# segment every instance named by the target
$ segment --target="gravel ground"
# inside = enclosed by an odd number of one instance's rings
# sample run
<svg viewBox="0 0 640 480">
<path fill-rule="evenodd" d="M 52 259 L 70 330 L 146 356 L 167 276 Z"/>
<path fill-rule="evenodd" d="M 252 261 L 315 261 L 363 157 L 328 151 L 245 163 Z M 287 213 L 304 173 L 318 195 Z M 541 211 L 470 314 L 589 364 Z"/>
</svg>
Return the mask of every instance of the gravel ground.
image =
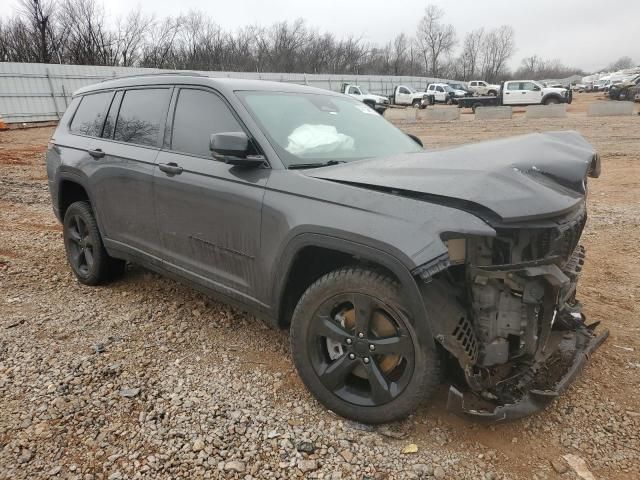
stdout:
<svg viewBox="0 0 640 480">
<path fill-rule="evenodd" d="M 78 284 L 66 266 L 60 229 L 50 209 L 43 156 L 51 128 L 0 132 L 0 478 L 65 478 L 90 479 L 161 478 L 256 478 L 393 479 L 430 478 L 469 479 L 578 479 L 562 458 L 566 453 L 580 456 L 597 479 L 637 479 L 640 475 L 640 318 L 637 300 L 640 295 L 640 173 L 640 117 L 591 119 L 578 112 L 560 120 L 524 120 L 400 125 L 433 147 L 533 131 L 569 128 L 581 131 L 603 155 L 604 177 L 590 182 L 590 220 L 583 240 L 589 253 L 580 293 L 590 320 L 601 320 L 613 333 L 569 392 L 540 415 L 506 425 L 482 426 L 445 412 L 446 390 L 405 422 L 374 428 L 346 421 L 325 410 L 308 394 L 293 369 L 286 332 L 271 331 L 261 321 L 212 300 L 180 284 L 132 265 L 122 281 L 95 289 Z"/>
</svg>

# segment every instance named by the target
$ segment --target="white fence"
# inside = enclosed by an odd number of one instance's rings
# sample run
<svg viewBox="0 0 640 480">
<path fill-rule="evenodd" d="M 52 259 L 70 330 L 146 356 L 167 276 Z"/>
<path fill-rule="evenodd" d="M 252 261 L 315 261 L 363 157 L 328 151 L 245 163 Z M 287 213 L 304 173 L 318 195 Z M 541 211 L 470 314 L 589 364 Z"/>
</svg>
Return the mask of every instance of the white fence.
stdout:
<svg viewBox="0 0 640 480">
<path fill-rule="evenodd" d="M 81 87 L 107 79 L 122 76 L 149 73 L 168 72 L 165 70 L 137 68 L 49 64 L 15 63 L 1 62 L 0 67 L 0 115 L 5 123 L 47 121 L 58 120 L 64 112 L 74 92 Z M 302 84 L 339 92 L 342 83 L 352 83 L 360 85 L 374 93 L 391 96 L 394 86 L 402 84 L 411 86 L 423 92 L 430 83 L 450 80 L 421 77 L 362 75 L 273 73 L 243 72 L 196 72 L 212 77 L 224 77 L 266 80 Z"/>
</svg>

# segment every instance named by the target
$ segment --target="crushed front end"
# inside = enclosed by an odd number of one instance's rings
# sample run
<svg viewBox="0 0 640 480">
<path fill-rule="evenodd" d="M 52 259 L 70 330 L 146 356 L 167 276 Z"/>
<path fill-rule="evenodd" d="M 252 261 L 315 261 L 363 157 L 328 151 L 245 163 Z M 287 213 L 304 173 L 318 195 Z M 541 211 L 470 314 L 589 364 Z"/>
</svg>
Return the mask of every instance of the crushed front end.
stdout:
<svg viewBox="0 0 640 480">
<path fill-rule="evenodd" d="M 565 390 L 580 370 L 589 354 L 607 338 L 608 332 L 595 335 L 596 324 L 588 325 L 576 296 L 576 287 L 585 259 L 585 249 L 578 243 L 586 221 L 586 207 L 584 203 L 579 208 L 560 218 L 529 224 L 496 226 L 496 237 L 448 238 L 449 255 L 419 272 L 423 279 L 423 297 L 428 310 L 433 315 L 434 335 L 437 341 L 459 365 L 460 381 L 450 387 L 448 409 L 492 421 L 516 419 L 541 409 Z"/>
</svg>

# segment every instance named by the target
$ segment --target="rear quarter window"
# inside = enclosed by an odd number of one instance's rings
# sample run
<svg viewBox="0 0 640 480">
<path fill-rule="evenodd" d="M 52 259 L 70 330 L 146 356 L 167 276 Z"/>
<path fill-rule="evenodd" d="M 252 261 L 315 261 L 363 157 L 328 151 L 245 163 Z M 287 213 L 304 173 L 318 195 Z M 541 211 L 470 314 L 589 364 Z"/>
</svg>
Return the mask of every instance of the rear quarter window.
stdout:
<svg viewBox="0 0 640 480">
<path fill-rule="evenodd" d="M 115 126 L 114 139 L 119 141 L 148 146 L 159 146 L 160 129 L 164 122 L 171 91 L 167 88 L 150 88 L 148 89 L 135 89 L 126 91 L 122 100 Z"/>
<path fill-rule="evenodd" d="M 78 108 L 75 113 L 70 126 L 70 131 L 75 134 L 99 137 L 101 133 L 107 109 L 111 99 L 113 92 L 102 92 L 98 93 L 83 95 Z"/>
</svg>

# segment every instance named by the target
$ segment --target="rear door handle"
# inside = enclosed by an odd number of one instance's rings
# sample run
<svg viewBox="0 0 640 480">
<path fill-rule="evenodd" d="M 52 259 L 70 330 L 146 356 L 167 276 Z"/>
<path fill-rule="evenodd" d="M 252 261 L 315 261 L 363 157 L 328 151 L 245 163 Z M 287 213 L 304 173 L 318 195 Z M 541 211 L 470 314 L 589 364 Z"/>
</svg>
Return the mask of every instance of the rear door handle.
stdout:
<svg viewBox="0 0 640 480">
<path fill-rule="evenodd" d="M 173 162 L 169 162 L 171 163 L 163 163 L 159 164 L 159 169 L 169 175 L 177 175 L 182 173 L 183 172 L 183 168 L 179 166 L 175 163 Z"/>
<path fill-rule="evenodd" d="M 99 148 L 95 148 L 97 149 L 89 150 L 88 151 L 88 152 L 93 158 L 98 159 L 102 158 L 105 156 L 105 152 L 104 152 Z"/>
</svg>

